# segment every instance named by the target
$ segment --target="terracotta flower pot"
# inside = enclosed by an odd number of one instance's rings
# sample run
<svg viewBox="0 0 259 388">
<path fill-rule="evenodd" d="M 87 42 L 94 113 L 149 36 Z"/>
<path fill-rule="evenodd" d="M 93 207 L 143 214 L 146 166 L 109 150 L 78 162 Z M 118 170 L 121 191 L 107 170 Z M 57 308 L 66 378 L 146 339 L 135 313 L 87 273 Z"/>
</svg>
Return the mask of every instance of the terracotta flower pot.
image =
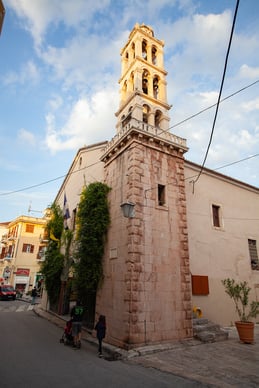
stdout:
<svg viewBox="0 0 259 388">
<path fill-rule="evenodd" d="M 245 343 L 248 344 L 253 344 L 254 342 L 254 323 L 252 322 L 245 322 L 237 321 L 235 323 L 239 336 L 240 341 Z"/>
</svg>

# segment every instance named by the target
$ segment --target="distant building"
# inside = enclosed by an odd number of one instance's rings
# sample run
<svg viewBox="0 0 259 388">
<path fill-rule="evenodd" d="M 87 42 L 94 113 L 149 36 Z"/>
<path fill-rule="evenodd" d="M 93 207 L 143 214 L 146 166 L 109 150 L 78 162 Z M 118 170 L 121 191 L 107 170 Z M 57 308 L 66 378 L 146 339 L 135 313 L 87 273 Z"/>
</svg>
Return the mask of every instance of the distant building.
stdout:
<svg viewBox="0 0 259 388">
<path fill-rule="evenodd" d="M 0 271 L 0 276 L 3 282 L 13 285 L 15 289 L 19 290 L 22 293 L 26 293 L 32 289 L 35 286 L 40 288 L 40 283 L 42 279 L 40 271 L 40 265 L 44 258 L 47 242 L 44 238 L 44 232 L 47 220 L 46 218 L 39 218 L 28 216 L 19 216 L 16 219 L 5 225 L 5 231 L 1 237 Z"/>
</svg>

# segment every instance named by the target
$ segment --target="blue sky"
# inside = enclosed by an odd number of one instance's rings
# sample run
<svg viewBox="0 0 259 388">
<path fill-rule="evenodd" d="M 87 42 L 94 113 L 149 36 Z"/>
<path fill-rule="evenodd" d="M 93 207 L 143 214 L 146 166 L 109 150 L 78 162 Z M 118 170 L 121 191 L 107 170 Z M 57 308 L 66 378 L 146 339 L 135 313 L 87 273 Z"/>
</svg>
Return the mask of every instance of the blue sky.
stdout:
<svg viewBox="0 0 259 388">
<path fill-rule="evenodd" d="M 34 210 L 41 212 L 53 201 L 78 149 L 83 146 L 110 139 L 115 135 L 116 113 L 119 105 L 120 49 L 124 46 L 135 23 L 151 25 L 157 38 L 165 41 L 165 68 L 168 72 L 167 81 L 168 103 L 173 105 L 170 112 L 172 132 L 187 139 L 188 151 L 185 158 L 202 165 L 211 132 L 215 108 L 210 109 L 180 125 L 178 123 L 216 103 L 220 86 L 235 7 L 237 0 L 149 0 L 145 1 L 79 0 L 3 0 L 6 11 L 0 42 L 0 135 L 1 145 L 0 222 L 9 221 L 20 215 L 27 215 L 29 206 Z M 220 172 L 255 186 L 259 186 L 258 158 L 259 148 L 259 79 L 259 2 L 255 0 L 241 0 L 239 7 L 222 97 L 226 97 L 242 89 L 247 88 L 220 104 L 214 135 L 205 167 L 214 169 L 245 159 L 241 162 L 219 169 Z M 31 212 L 28 214 L 41 216 L 39 212 Z"/>
</svg>

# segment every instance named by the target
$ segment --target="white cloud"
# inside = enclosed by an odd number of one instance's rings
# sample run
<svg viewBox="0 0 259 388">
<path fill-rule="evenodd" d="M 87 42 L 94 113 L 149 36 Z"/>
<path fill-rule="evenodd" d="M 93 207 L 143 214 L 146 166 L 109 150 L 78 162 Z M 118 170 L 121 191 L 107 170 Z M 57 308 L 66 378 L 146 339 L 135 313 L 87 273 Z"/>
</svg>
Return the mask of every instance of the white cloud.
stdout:
<svg viewBox="0 0 259 388">
<path fill-rule="evenodd" d="M 18 83 L 23 85 L 27 83 L 31 84 L 35 84 L 39 81 L 40 77 L 40 75 L 37 67 L 33 61 L 28 61 L 27 63 L 23 64 L 19 72 L 16 72 L 12 71 L 7 73 L 4 78 L 3 81 L 6 85 L 10 84 L 14 84 Z"/>
<path fill-rule="evenodd" d="M 241 66 L 240 71 L 240 77 L 251 79 L 259 78 L 259 67 L 252 67 L 245 64 Z"/>
<path fill-rule="evenodd" d="M 118 99 L 117 92 L 113 90 L 107 90 L 103 91 L 100 91 L 93 95 L 90 100 L 85 97 L 83 97 L 75 102 L 70 111 L 65 123 L 61 128 L 57 128 L 56 119 L 53 114 L 49 114 L 46 119 L 47 123 L 47 130 L 45 142 L 48 148 L 53 152 L 70 149 L 76 149 L 81 147 L 85 144 L 88 145 L 100 141 L 108 140 L 115 135 L 115 123 L 116 121 L 113 113 L 115 112 L 118 106 Z"/>
<path fill-rule="evenodd" d="M 27 130 L 23 128 L 21 128 L 18 133 L 18 139 L 27 146 L 35 146 L 36 144 L 36 139 L 34 134 Z"/>
<path fill-rule="evenodd" d="M 259 97 L 252 100 L 251 100 L 242 104 L 242 108 L 243 108 L 245 112 L 259 111 Z"/>
<path fill-rule="evenodd" d="M 9 0 L 8 6 L 13 8 L 15 11 L 23 21 L 23 23 L 26 22 L 25 28 L 30 32 L 37 46 L 41 44 L 43 40 L 48 26 L 51 24 L 57 25 L 61 22 L 68 26 L 72 26 L 77 29 L 81 22 L 88 24 L 96 11 L 100 10 L 107 6 L 110 2 L 109 0 L 78 0 L 74 1 L 68 0 L 39 0 L 35 1 L 27 0 Z"/>
</svg>

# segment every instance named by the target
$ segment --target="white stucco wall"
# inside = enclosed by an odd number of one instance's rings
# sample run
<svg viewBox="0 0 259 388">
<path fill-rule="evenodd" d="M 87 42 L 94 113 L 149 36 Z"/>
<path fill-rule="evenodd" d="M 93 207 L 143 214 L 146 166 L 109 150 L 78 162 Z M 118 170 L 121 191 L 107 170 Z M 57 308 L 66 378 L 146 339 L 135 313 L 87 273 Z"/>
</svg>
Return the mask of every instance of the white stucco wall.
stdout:
<svg viewBox="0 0 259 388">
<path fill-rule="evenodd" d="M 244 280 L 248 281 L 251 288 L 251 299 L 259 299 L 259 271 L 252 270 L 250 260 L 248 244 L 248 239 L 256 240 L 258 249 L 259 233 L 259 189 L 238 182 L 224 177 L 219 174 L 213 174 L 205 171 L 194 186 L 188 177 L 192 177 L 199 171 L 194 164 L 186 162 L 185 167 L 188 230 L 191 275 L 206 275 L 209 279 L 209 296 L 193 296 L 193 305 L 198 306 L 203 310 L 203 316 L 223 325 L 229 325 L 238 319 L 233 302 L 225 292 L 221 280 L 228 277 L 236 279 L 237 281 Z M 212 204 L 220 206 L 222 213 L 222 227 L 218 228 L 213 227 L 212 210 Z"/>
<path fill-rule="evenodd" d="M 103 162 L 100 161 L 100 158 L 106 145 L 106 142 L 101 142 L 103 143 L 94 144 L 90 146 L 81 148 L 77 153 L 73 161 L 66 177 L 56 197 L 55 202 L 59 204 L 62 209 L 64 204 L 64 194 L 66 194 L 67 204 L 69 209 L 70 217 L 67 222 L 70 229 L 72 226 L 71 224 L 73 220 L 73 210 L 76 209 L 80 201 L 80 197 L 82 190 L 84 186 L 97 181 L 102 182 L 104 178 L 103 174 L 104 174 Z"/>
</svg>

